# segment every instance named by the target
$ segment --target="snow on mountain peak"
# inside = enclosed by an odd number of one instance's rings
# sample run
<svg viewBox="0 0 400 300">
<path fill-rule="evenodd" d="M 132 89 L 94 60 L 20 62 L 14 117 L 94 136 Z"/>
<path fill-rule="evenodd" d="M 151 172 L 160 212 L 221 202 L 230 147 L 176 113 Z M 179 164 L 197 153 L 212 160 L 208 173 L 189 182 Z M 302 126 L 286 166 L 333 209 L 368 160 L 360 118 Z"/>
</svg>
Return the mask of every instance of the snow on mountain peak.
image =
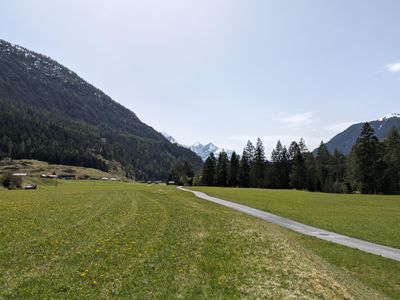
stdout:
<svg viewBox="0 0 400 300">
<path fill-rule="evenodd" d="M 216 158 L 222 151 L 226 152 L 229 158 L 231 156 L 233 151 L 225 149 L 218 147 L 212 143 L 209 143 L 205 145 L 203 145 L 200 143 L 196 143 L 189 147 L 189 148 L 204 160 L 206 160 L 210 153 L 213 153 Z"/>
<path fill-rule="evenodd" d="M 197 142 L 190 146 L 182 145 L 180 146 L 182 146 L 189 149 L 195 153 L 199 156 L 204 160 L 211 154 L 209 153 L 213 153 L 216 158 L 222 151 L 225 151 L 229 157 L 231 156 L 233 151 L 225 149 L 218 147 L 212 143 L 211 142 L 205 145 L 204 145 L 199 142 Z M 160 132 L 169 142 L 180 145 L 176 140 L 175 138 L 164 132 Z"/>
<path fill-rule="evenodd" d="M 379 121 L 383 121 L 393 118 L 400 118 L 400 113 L 390 113 L 388 114 L 383 117 L 379 119 Z"/>
</svg>

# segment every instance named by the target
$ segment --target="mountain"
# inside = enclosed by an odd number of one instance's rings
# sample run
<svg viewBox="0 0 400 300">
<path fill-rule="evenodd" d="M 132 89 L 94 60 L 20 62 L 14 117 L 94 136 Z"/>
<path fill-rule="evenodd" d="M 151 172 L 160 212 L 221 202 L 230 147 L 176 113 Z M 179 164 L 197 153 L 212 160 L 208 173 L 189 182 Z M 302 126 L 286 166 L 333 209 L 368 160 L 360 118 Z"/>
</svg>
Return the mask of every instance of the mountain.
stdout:
<svg viewBox="0 0 400 300">
<path fill-rule="evenodd" d="M 212 143 L 207 143 L 209 144 L 204 145 L 198 142 L 189 147 L 189 148 L 199 156 L 205 161 L 208 156 L 212 153 L 213 153 L 215 157 L 219 157 L 218 156 L 220 152 L 225 151 L 229 157 L 231 156 L 233 151 L 231 150 L 224 149 L 216 146 Z"/>
<path fill-rule="evenodd" d="M 342 132 L 333 137 L 330 141 L 326 143 L 328 150 L 332 153 L 337 149 L 344 154 L 349 154 L 358 137 L 360 136 L 361 130 L 364 123 L 357 123 L 359 124 L 354 124 Z M 369 122 L 379 140 L 383 140 L 388 134 L 391 128 L 394 127 L 400 128 L 400 114 L 396 113 L 391 113 L 377 120 Z"/>
<path fill-rule="evenodd" d="M 0 40 L 0 157 L 10 156 L 14 158 L 28 158 L 44 160 L 49 162 L 94 167 L 104 170 L 110 167 L 112 161 L 119 162 L 129 177 L 140 179 L 165 179 L 170 170 L 177 162 L 187 161 L 196 169 L 202 165 L 201 160 L 189 150 L 169 142 L 158 132 L 144 123 L 131 111 L 115 101 L 98 89 L 81 78 L 77 74 L 48 57 L 10 43 Z"/>
<path fill-rule="evenodd" d="M 193 152 L 197 154 L 204 162 L 208 156 L 212 153 L 213 153 L 215 157 L 219 157 L 218 156 L 220 152 L 225 151 L 229 157 L 232 155 L 233 151 L 231 150 L 227 150 L 216 146 L 212 143 L 207 143 L 209 144 L 204 145 L 198 142 L 190 146 L 187 146 L 179 144 L 176 139 L 167 133 L 163 132 L 160 133 L 171 143 L 190 149 Z"/>
<path fill-rule="evenodd" d="M 170 143 L 174 144 L 178 144 L 178 143 L 175 138 L 164 132 L 160 132 Z"/>
</svg>

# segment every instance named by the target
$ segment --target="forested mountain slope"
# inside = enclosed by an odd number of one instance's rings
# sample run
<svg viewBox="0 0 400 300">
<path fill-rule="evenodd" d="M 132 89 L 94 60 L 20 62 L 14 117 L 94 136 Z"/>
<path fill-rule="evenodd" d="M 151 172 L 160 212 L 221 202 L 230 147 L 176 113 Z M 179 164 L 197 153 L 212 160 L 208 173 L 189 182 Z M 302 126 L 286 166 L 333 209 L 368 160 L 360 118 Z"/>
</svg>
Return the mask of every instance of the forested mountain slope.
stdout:
<svg viewBox="0 0 400 300">
<path fill-rule="evenodd" d="M 188 161 L 195 169 L 201 166 L 201 159 L 189 150 L 170 143 L 159 133 L 149 126 L 140 121 L 134 113 L 124 107 L 65 67 L 50 58 L 0 40 L 0 157 L 26 158 L 41 159 L 49 162 L 94 167 L 104 170 L 108 168 L 107 161 L 114 160 L 120 162 L 129 177 L 140 179 L 164 179 L 172 167 L 178 162 Z"/>
<path fill-rule="evenodd" d="M 331 139 L 331 140 L 325 144 L 332 155 L 336 149 L 346 155 L 350 153 L 352 148 L 360 134 L 364 123 L 358 123 L 352 125 L 348 128 Z M 379 140 L 386 138 L 390 131 L 393 127 L 400 128 L 400 115 L 396 113 L 392 113 L 377 120 L 369 122 Z"/>
</svg>

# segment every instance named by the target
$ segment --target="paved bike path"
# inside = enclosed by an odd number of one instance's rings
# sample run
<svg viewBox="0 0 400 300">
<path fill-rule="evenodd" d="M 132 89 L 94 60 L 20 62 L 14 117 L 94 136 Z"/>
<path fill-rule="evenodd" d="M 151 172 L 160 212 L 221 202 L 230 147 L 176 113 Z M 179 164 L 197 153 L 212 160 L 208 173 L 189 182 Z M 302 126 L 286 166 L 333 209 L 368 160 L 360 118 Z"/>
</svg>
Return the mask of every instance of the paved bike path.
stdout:
<svg viewBox="0 0 400 300">
<path fill-rule="evenodd" d="M 339 234 L 307 225 L 282 217 L 260 210 L 236 203 L 213 197 L 201 192 L 189 190 L 182 187 L 178 187 L 179 190 L 192 193 L 199 198 L 216 203 L 264 220 L 289 229 L 302 234 L 314 237 L 352 248 L 359 249 L 359 250 L 388 258 L 393 260 L 400 261 L 400 249 L 390 247 L 373 243 Z"/>
</svg>

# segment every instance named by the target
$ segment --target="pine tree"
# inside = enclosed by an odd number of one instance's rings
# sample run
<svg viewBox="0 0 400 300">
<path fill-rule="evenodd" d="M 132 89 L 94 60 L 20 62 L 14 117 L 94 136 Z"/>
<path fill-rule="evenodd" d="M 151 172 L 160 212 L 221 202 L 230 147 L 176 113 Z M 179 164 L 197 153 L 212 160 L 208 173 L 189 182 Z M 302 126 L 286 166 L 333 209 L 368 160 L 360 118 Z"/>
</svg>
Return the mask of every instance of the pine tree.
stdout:
<svg viewBox="0 0 400 300">
<path fill-rule="evenodd" d="M 261 187 L 265 186 L 265 168 L 266 166 L 264 148 L 263 144 L 260 138 L 258 138 L 257 141 L 256 146 L 254 151 L 253 162 L 251 165 L 250 186 L 255 187 Z"/>
<path fill-rule="evenodd" d="M 374 134 L 374 130 L 369 123 L 364 123 L 361 134 L 356 143 L 354 147 L 355 154 L 356 160 L 356 166 L 358 178 L 357 177 L 361 192 L 367 194 L 372 194 L 377 193 L 379 188 L 378 184 L 379 162 L 379 142 L 377 138 Z"/>
<path fill-rule="evenodd" d="M 248 155 L 248 157 L 251 165 L 253 163 L 255 152 L 255 148 L 253 144 L 252 144 L 250 140 L 249 140 L 246 145 L 245 150 Z"/>
<path fill-rule="evenodd" d="M 249 187 L 250 183 L 250 171 L 252 158 L 251 147 L 246 147 L 243 151 L 243 153 L 240 160 L 239 173 L 239 186 L 244 187 Z M 250 141 L 249 141 L 247 146 L 251 145 Z"/>
<path fill-rule="evenodd" d="M 290 180 L 290 186 L 293 188 L 298 189 L 300 190 L 304 188 L 306 184 L 306 170 L 304 162 L 304 157 L 302 151 L 305 147 L 304 143 L 301 148 L 296 142 L 292 142 L 291 146 L 289 151 L 291 160 L 291 172 L 289 176 Z"/>
<path fill-rule="evenodd" d="M 269 180 L 273 188 L 289 188 L 289 176 L 290 170 L 289 159 L 289 155 L 286 147 L 282 147 L 281 141 L 278 141 L 276 146 L 271 155 L 272 169 L 270 173 L 270 178 Z"/>
<path fill-rule="evenodd" d="M 216 169 L 216 175 L 215 182 L 217 186 L 221 186 L 223 187 L 227 186 L 228 178 L 228 158 L 226 152 L 222 151 L 219 155 L 218 157 Z"/>
<path fill-rule="evenodd" d="M 316 168 L 316 190 L 319 191 L 327 191 L 330 187 L 331 184 L 329 176 L 330 176 L 331 160 L 331 156 L 326 145 L 322 142 L 317 150 L 317 155 L 315 160 Z"/>
<path fill-rule="evenodd" d="M 349 182 L 346 182 L 347 174 L 346 176 L 347 170 L 347 163 L 346 156 L 342 154 L 339 150 L 336 149 L 333 154 L 331 158 L 331 172 L 330 176 L 332 183 L 332 189 L 327 192 L 342 193 L 347 193 L 351 190 Z"/>
<path fill-rule="evenodd" d="M 386 168 L 385 167 L 384 184 L 384 192 L 392 194 L 400 194 L 400 135 L 397 129 L 394 126 L 391 130 L 388 136 L 384 141 L 384 149 L 385 153 L 383 157 Z"/>
<path fill-rule="evenodd" d="M 306 144 L 305 140 L 302 138 L 300 138 L 300 140 L 298 144 L 301 153 L 304 154 L 308 152 L 309 152 L 307 147 Z"/>
<path fill-rule="evenodd" d="M 346 177 L 346 158 L 337 148 L 332 156 L 332 177 L 333 181 L 337 183 L 341 182 L 345 182 L 344 181 Z"/>
<path fill-rule="evenodd" d="M 305 155 L 305 163 L 304 161 L 306 172 L 306 184 L 305 186 L 308 191 L 315 191 L 316 189 L 316 169 L 314 156 L 311 152 L 306 152 Z"/>
<path fill-rule="evenodd" d="M 210 153 L 209 157 L 206 160 L 203 166 L 202 177 L 202 184 L 208 186 L 213 186 L 216 174 L 216 160 L 213 153 Z"/>
<path fill-rule="evenodd" d="M 238 186 L 239 182 L 239 173 L 240 159 L 238 155 L 237 155 L 235 151 L 234 150 L 231 156 L 229 167 L 229 174 L 228 185 L 232 187 L 234 187 Z"/>
</svg>

